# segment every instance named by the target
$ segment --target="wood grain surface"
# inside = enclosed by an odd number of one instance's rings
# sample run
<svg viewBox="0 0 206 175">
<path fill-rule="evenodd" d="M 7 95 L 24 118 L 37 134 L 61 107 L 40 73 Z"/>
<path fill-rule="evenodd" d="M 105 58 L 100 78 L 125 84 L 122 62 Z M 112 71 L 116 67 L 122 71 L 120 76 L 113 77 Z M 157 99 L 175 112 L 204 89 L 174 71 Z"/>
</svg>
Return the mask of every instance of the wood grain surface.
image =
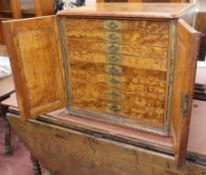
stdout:
<svg viewBox="0 0 206 175">
<path fill-rule="evenodd" d="M 120 32 L 110 32 L 101 30 L 101 31 L 96 30 L 92 31 L 87 31 L 79 29 L 80 30 L 67 30 L 67 34 L 65 35 L 69 38 L 74 39 L 96 40 L 99 41 L 103 41 L 105 40 L 115 42 L 125 43 L 130 44 L 130 43 L 155 46 L 160 46 L 167 47 L 168 45 L 168 35 L 161 35 L 146 33 L 137 33 L 136 31 L 134 32 L 124 32 L 126 33 Z M 112 37 L 113 35 L 113 39 Z"/>
<path fill-rule="evenodd" d="M 80 17 L 84 16 L 85 17 L 91 18 L 98 17 L 106 17 L 127 18 L 145 18 L 154 19 L 156 18 L 164 20 L 165 19 L 175 19 L 180 17 L 186 13 L 190 8 L 194 7 L 195 3 L 166 3 L 168 4 L 162 3 L 119 3 L 118 5 L 115 3 L 96 3 L 98 4 L 78 8 L 61 11 L 57 15 L 63 16 Z"/>
<path fill-rule="evenodd" d="M 145 106 L 158 108 L 164 108 L 165 106 L 165 94 L 160 94 L 148 92 L 143 92 L 136 87 L 135 86 L 127 87 L 119 87 L 121 88 L 113 87 L 109 87 L 105 85 L 98 85 L 85 82 L 81 81 L 72 81 L 72 91 L 74 95 L 77 94 L 88 96 L 92 96 L 98 98 L 105 99 L 110 99 L 122 101 L 120 100 L 126 100 L 129 104 L 133 102 L 134 104 L 136 103 L 141 106 L 142 104 L 143 108 Z"/>
<path fill-rule="evenodd" d="M 13 77 L 11 76 L 4 79 L 1 79 L 0 82 L 0 99 L 6 98 L 4 97 L 7 96 L 13 92 L 15 91 L 14 83 L 13 81 Z"/>
<path fill-rule="evenodd" d="M 197 164 L 187 161 L 185 167 L 181 170 L 176 169 L 176 165 L 174 157 L 164 154 L 145 149 L 116 141 L 104 137 L 99 139 L 95 133 L 87 134 L 77 131 L 39 121 L 32 121 L 22 122 L 14 116 L 10 115 L 9 120 L 16 133 L 18 134 L 23 142 L 28 147 L 32 154 L 46 166 L 50 170 L 55 174 L 64 175 L 72 174 L 75 175 L 80 175 L 82 174 L 87 175 L 96 174 L 103 175 L 105 174 L 112 175 L 116 174 L 121 175 L 152 175 L 156 174 L 161 175 L 202 175 L 206 173 L 205 166 Z M 44 141 L 46 137 L 48 141 Z"/>
<path fill-rule="evenodd" d="M 117 44 L 115 43 L 94 41 L 95 40 L 90 41 L 84 40 L 79 40 L 69 39 L 68 42 L 68 49 L 72 50 L 83 51 L 98 52 L 115 53 L 124 54 L 133 56 L 137 56 L 151 58 L 158 58 L 160 59 L 167 58 L 168 54 L 168 48 L 160 47 L 155 47 L 143 45 L 139 45 L 132 43 L 119 43 Z M 115 47 L 114 50 L 115 51 L 110 50 L 111 47 Z"/>
<path fill-rule="evenodd" d="M 172 102 L 172 120 L 171 122 L 174 133 L 176 157 L 179 167 L 182 167 L 184 164 L 188 139 L 190 119 L 191 115 L 194 84 L 195 80 L 196 68 L 197 57 L 199 44 L 199 33 L 186 23 L 182 20 L 179 20 L 177 24 L 176 42 L 175 51 L 174 72 Z M 184 106 L 186 107 L 186 112 L 182 111 Z M 188 99 L 184 102 L 184 98 Z"/>
<path fill-rule="evenodd" d="M 77 18 L 79 19 L 71 18 L 66 18 L 65 21 L 65 25 L 66 31 L 70 30 L 74 30 L 78 29 L 79 30 L 84 30 L 86 33 L 85 29 L 92 30 L 96 30 L 101 31 L 106 29 L 110 31 L 117 31 L 136 32 L 140 32 L 154 34 L 162 34 L 167 35 L 169 32 L 169 21 L 160 21 L 152 20 L 154 21 L 146 20 L 133 20 L 129 19 L 125 20 L 117 19 L 119 20 L 111 19 L 91 19 Z M 117 23 L 118 23 L 119 27 L 115 28 L 108 28 L 107 24 L 112 22 Z"/>
<path fill-rule="evenodd" d="M 147 58 L 138 56 L 134 56 L 124 55 L 112 53 L 110 54 L 108 53 L 92 52 L 84 50 L 79 50 L 79 48 L 77 52 L 74 48 L 74 50 L 70 50 L 69 55 L 70 60 L 76 60 L 89 62 L 98 63 L 114 63 L 118 65 L 123 65 L 129 67 L 144 69 L 153 70 L 158 70 L 167 71 L 167 59 Z"/>
<path fill-rule="evenodd" d="M 143 107 L 140 106 L 135 104 L 135 102 L 131 105 L 129 107 L 127 101 L 121 102 L 109 100 L 103 100 L 95 98 L 89 97 L 83 97 L 76 95 L 73 98 L 73 102 L 72 109 L 82 110 L 83 109 L 89 112 L 105 113 L 108 114 L 112 115 L 113 122 L 126 119 L 125 121 L 127 121 L 127 119 L 134 119 L 134 120 L 130 122 L 132 127 L 136 121 L 136 125 L 139 122 L 145 125 L 147 124 L 152 127 L 154 125 L 162 127 L 164 112 L 163 110 L 159 109 Z M 115 106 L 115 109 L 109 107 L 111 106 L 108 105 Z M 120 120 L 119 117 L 123 117 L 122 116 L 124 117 Z M 98 120 L 98 115 L 96 117 Z M 108 120 L 110 119 L 108 116 Z"/>
<path fill-rule="evenodd" d="M 150 88 L 158 89 L 162 92 L 166 87 L 166 82 L 162 81 L 157 81 L 146 79 L 142 79 L 137 77 L 127 76 L 115 76 L 103 73 L 97 73 L 80 70 L 72 69 L 74 70 L 71 70 L 72 77 L 75 79 L 78 79 L 93 83 L 101 85 L 103 84 L 107 84 L 108 86 L 121 87 L 125 87 L 123 86 L 130 87 L 130 84 L 134 85 L 132 86 L 139 85 L 138 86 L 143 88 L 144 87 L 152 87 Z"/>
<path fill-rule="evenodd" d="M 166 79 L 166 72 L 154 70 L 148 70 L 132 68 L 125 66 L 120 66 L 109 64 L 100 63 L 86 62 L 82 61 L 78 61 L 74 60 L 76 61 L 70 61 L 70 65 L 71 69 L 84 70 L 84 71 L 100 73 L 107 73 L 113 75 L 117 75 L 115 76 L 121 75 L 132 76 L 137 78 L 141 78 L 151 80 L 158 80 L 165 81 Z"/>
<path fill-rule="evenodd" d="M 82 85 L 85 85 L 86 87 L 86 83 L 90 86 L 102 88 L 104 89 L 107 88 L 121 90 L 126 95 L 136 95 L 140 93 L 144 93 L 150 95 L 148 94 L 152 94 L 158 96 L 162 96 L 166 95 L 166 89 L 165 84 L 160 82 L 156 82 L 156 85 L 152 85 L 144 83 L 140 84 L 141 83 L 130 82 L 129 79 L 129 77 L 126 81 L 120 79 L 125 77 L 120 77 L 118 80 L 118 77 L 114 76 L 108 76 L 105 74 L 100 74 L 96 75 L 87 73 L 86 75 L 81 76 L 85 71 L 80 72 L 80 73 L 75 70 L 72 70 L 71 73 L 72 77 L 71 80 L 71 84 L 75 87 L 78 83 L 81 84 L 79 88 L 86 88 Z M 92 78 L 90 79 L 88 78 L 92 76 Z M 162 88 L 161 86 L 162 83 Z"/>
<path fill-rule="evenodd" d="M 66 96 L 64 80 L 64 76 L 63 67 L 60 44 L 58 35 L 58 31 L 56 17 L 54 16 L 52 17 L 38 18 L 34 19 L 13 21 L 11 22 L 5 22 L 4 27 L 5 27 L 6 41 L 7 41 L 11 64 L 14 75 L 14 79 L 18 98 L 19 107 L 23 118 L 25 119 L 31 116 L 36 116 L 43 112 L 43 113 L 47 112 L 66 106 Z"/>
<path fill-rule="evenodd" d="M 83 116 L 85 112 L 97 119 L 102 119 L 106 122 L 112 121 L 124 125 L 120 120 L 124 121 L 135 128 L 135 124 L 141 123 L 142 127 L 138 127 L 140 128 L 157 126 L 163 130 L 165 124 L 167 93 L 167 75 L 170 70 L 168 67 L 169 51 L 169 37 L 170 21 L 148 20 L 128 20 L 106 19 L 83 19 L 78 20 L 74 18 L 63 18 L 65 28 L 64 28 L 67 47 L 69 71 L 70 108 L 73 111 L 81 111 Z M 111 116 L 104 116 L 108 114 Z"/>
</svg>

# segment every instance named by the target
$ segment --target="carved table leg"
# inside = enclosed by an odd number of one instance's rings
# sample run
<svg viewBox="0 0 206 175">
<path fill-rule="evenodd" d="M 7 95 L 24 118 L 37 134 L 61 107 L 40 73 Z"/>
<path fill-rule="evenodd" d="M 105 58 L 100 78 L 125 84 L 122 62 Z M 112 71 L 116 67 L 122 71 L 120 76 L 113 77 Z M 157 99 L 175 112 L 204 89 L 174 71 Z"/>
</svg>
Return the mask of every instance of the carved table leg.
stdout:
<svg viewBox="0 0 206 175">
<path fill-rule="evenodd" d="M 13 155 L 13 153 L 10 142 L 10 138 L 11 134 L 10 130 L 10 126 L 6 116 L 7 110 L 8 112 L 8 107 L 1 105 L 0 104 L 0 109 L 1 115 L 3 119 L 3 124 L 4 140 L 4 154 L 9 156 Z"/>
<path fill-rule="evenodd" d="M 31 154 L 31 158 L 33 165 L 33 169 L 34 175 L 42 175 L 40 164 L 38 160 L 36 160 Z"/>
</svg>

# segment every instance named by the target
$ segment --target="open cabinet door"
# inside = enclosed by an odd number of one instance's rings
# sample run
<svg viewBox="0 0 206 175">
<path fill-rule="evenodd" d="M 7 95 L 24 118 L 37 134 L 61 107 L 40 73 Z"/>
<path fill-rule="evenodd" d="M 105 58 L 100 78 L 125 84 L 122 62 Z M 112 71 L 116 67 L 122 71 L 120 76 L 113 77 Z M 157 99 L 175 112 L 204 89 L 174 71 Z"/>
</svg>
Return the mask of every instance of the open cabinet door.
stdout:
<svg viewBox="0 0 206 175">
<path fill-rule="evenodd" d="M 50 16 L 48 17 L 42 17 L 33 19 L 29 19 L 9 21 L 4 23 L 4 29 L 13 73 L 20 112 L 22 118 L 26 119 L 61 108 L 66 106 L 66 99 L 65 84 L 63 62 L 61 51 L 60 39 L 57 22 L 57 16 Z"/>
<path fill-rule="evenodd" d="M 183 167 L 185 159 L 187 148 L 188 137 L 189 131 L 190 121 L 192 106 L 193 94 L 194 82 L 195 84 L 196 66 L 197 59 L 199 44 L 199 33 L 197 32 L 190 26 L 187 23 L 180 19 L 177 24 L 176 33 L 175 59 L 174 64 L 174 74 L 173 81 L 172 106 L 172 128 L 174 137 L 175 145 L 175 155 L 178 167 L 179 168 Z"/>
</svg>

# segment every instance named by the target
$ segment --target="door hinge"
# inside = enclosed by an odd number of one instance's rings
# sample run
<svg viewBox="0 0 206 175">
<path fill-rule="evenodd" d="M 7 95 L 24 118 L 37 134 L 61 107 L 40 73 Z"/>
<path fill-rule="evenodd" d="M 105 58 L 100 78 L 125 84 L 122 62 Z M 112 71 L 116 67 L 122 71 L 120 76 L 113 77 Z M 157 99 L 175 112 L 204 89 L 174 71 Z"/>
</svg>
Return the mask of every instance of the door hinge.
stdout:
<svg viewBox="0 0 206 175">
<path fill-rule="evenodd" d="M 188 116 L 189 108 L 189 95 L 184 95 L 182 101 L 182 115 L 183 117 L 187 117 Z"/>
</svg>

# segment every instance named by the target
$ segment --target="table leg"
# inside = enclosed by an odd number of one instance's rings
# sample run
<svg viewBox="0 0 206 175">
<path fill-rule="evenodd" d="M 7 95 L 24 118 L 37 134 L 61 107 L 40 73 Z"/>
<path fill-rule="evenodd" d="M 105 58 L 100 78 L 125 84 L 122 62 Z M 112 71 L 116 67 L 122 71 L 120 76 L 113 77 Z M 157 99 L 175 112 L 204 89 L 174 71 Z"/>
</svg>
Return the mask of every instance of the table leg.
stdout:
<svg viewBox="0 0 206 175">
<path fill-rule="evenodd" d="M 42 175 L 40 164 L 38 160 L 36 160 L 31 154 L 31 158 L 33 165 L 33 169 L 34 175 Z"/>
<path fill-rule="evenodd" d="M 8 107 L 1 105 L 0 104 L 0 109 L 1 115 L 3 119 L 3 124 L 4 140 L 4 154 L 10 156 L 14 155 L 13 154 L 13 153 L 10 142 L 11 132 L 9 123 L 6 116 L 7 110 L 8 112 Z"/>
</svg>

